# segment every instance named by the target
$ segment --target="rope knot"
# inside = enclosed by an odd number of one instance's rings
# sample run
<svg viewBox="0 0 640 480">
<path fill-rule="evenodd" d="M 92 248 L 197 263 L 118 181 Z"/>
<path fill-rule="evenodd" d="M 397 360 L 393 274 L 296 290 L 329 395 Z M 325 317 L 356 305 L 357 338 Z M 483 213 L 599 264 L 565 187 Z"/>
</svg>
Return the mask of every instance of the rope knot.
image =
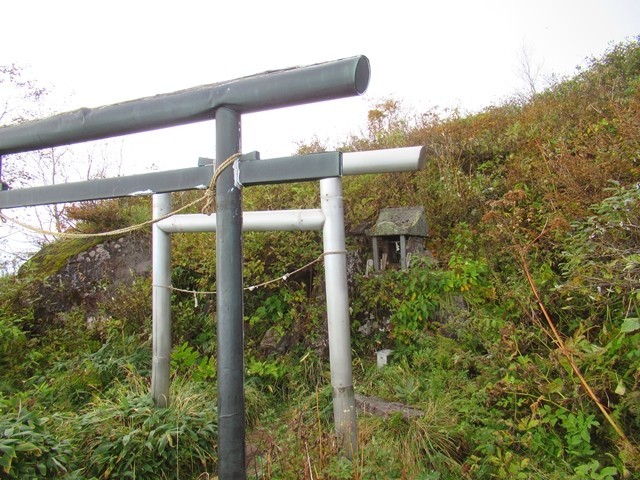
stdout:
<svg viewBox="0 0 640 480">
<path fill-rule="evenodd" d="M 215 169 L 208 188 L 204 193 L 205 203 L 201 211 L 203 214 L 210 215 L 215 211 L 215 191 L 217 179 L 227 167 L 234 163 L 241 155 L 241 153 L 235 153 L 228 158 Z"/>
</svg>

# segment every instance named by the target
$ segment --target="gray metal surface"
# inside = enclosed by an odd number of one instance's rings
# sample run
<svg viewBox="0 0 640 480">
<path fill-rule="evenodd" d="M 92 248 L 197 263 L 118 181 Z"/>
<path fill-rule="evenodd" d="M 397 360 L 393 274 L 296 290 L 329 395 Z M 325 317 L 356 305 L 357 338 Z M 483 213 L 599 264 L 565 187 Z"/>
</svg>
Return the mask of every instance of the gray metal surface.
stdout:
<svg viewBox="0 0 640 480">
<path fill-rule="evenodd" d="M 227 169 L 218 177 L 216 189 L 217 222 L 216 247 L 217 334 L 218 384 L 218 474 L 221 480 L 246 479 L 245 461 L 244 362 L 242 249 L 242 207 L 241 188 L 236 182 L 233 169 Z M 223 108 L 217 112 L 216 139 L 216 166 L 229 157 L 240 150 L 241 126 L 240 114 L 231 109 Z"/>
<path fill-rule="evenodd" d="M 405 147 L 379 150 L 375 150 L 355 152 L 347 152 L 343 153 L 343 175 L 354 175 L 380 173 L 407 172 L 419 171 L 423 169 L 427 159 L 427 149 L 423 146 L 416 147 Z"/>
<path fill-rule="evenodd" d="M 333 408 L 336 433 L 341 451 L 350 458 L 354 458 L 358 448 L 357 422 L 353 384 L 348 293 L 342 180 L 338 178 L 320 180 L 321 207 L 325 217 L 323 229 L 323 237 L 325 272 L 325 284 L 331 380 L 333 395 Z"/>
<path fill-rule="evenodd" d="M 247 113 L 347 97 L 364 93 L 368 85 L 370 73 L 369 61 L 364 55 L 339 60 L 306 66 L 266 72 L 251 76 L 96 108 L 84 108 L 43 119 L 0 128 L 0 155 L 40 149 L 134 133 L 213 119 L 220 107 L 229 107 L 239 113 Z"/>
<path fill-rule="evenodd" d="M 151 194 L 207 188 L 214 172 L 211 166 L 189 168 L 121 177 L 94 180 L 12 190 L 0 191 L 0 209 L 82 201 Z M 240 181 L 244 186 L 261 185 L 273 183 L 300 182 L 340 176 L 342 171 L 340 152 L 329 152 L 261 160 L 254 160 L 255 154 L 247 154 L 248 159 L 243 155 L 239 162 Z"/>
<path fill-rule="evenodd" d="M 242 227 L 243 232 L 250 231 L 317 231 L 321 230 L 325 220 L 322 211 L 318 209 L 294 210 L 244 211 Z M 182 233 L 217 232 L 217 215 L 213 213 L 209 215 L 203 214 L 188 214 L 174 215 L 155 224 L 166 233 Z"/>
<path fill-rule="evenodd" d="M 213 169 L 205 167 L 195 167 L 183 169 L 128 176 L 68 183 L 4 191 L 0 191 L 0 208 L 9 208 L 102 199 L 170 192 L 204 188 L 208 186 L 213 174 Z"/>
<path fill-rule="evenodd" d="M 243 161 L 240 166 L 240 182 L 244 185 L 255 185 L 319 180 L 325 178 L 339 177 L 342 173 L 341 152 L 327 152 L 262 160 Z"/>
<path fill-rule="evenodd" d="M 171 286 L 171 235 L 161 230 L 156 223 L 152 230 L 152 282 L 153 286 L 152 297 L 152 367 L 151 392 L 155 405 L 161 408 L 166 408 L 170 402 L 169 390 L 170 386 L 170 358 L 172 342 L 171 321 L 171 290 L 165 287 Z M 171 193 L 164 193 L 153 196 L 153 217 L 158 218 L 169 213 L 172 207 Z"/>
</svg>

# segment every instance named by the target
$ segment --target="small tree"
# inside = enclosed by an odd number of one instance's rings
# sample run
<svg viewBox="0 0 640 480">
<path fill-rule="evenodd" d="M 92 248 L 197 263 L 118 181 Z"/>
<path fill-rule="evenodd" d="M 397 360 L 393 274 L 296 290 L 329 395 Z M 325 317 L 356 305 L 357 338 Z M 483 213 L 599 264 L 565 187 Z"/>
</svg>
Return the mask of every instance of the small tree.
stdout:
<svg viewBox="0 0 640 480">
<path fill-rule="evenodd" d="M 535 58 L 535 54 L 533 48 L 525 43 L 523 43 L 519 52 L 515 72 L 522 85 L 516 94 L 519 101 L 523 104 L 532 98 L 537 94 L 550 82 L 545 79 L 543 73 L 544 61 L 539 61 Z"/>
<path fill-rule="evenodd" d="M 80 147 L 59 147 L 9 155 L 0 158 L 0 177 L 3 189 L 50 185 L 85 179 L 104 177 L 112 165 L 109 144 L 103 142 L 97 143 L 93 142 Z M 24 68 L 13 64 L 0 66 L 0 127 L 20 123 L 31 119 L 47 117 L 53 114 L 52 101 L 49 88 L 34 80 L 28 79 Z M 12 270 L 29 256 L 24 251 L 24 244 L 40 246 L 52 240 L 50 235 L 30 234 L 18 232 L 10 225 L 0 224 L 0 270 Z M 15 214 L 43 230 L 59 232 L 68 228 L 73 224 L 66 214 L 66 205 L 57 204 L 34 208 L 17 210 Z"/>
</svg>

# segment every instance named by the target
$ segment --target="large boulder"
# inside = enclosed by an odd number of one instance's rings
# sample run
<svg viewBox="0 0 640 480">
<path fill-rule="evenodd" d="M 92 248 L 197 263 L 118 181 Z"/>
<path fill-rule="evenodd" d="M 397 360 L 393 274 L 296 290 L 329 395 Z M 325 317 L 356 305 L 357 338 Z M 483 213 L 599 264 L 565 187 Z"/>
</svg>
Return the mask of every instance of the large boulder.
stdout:
<svg viewBox="0 0 640 480">
<path fill-rule="evenodd" d="M 88 318 L 93 317 L 98 313 L 100 304 L 112 297 L 118 288 L 131 284 L 136 277 L 149 274 L 151 270 L 151 235 L 138 233 L 114 239 L 102 240 L 63 240 L 46 246 L 31 259 L 19 272 L 19 276 L 29 281 L 23 300 L 32 304 L 34 312 L 35 328 L 40 329 L 60 315 L 80 306 Z"/>
</svg>

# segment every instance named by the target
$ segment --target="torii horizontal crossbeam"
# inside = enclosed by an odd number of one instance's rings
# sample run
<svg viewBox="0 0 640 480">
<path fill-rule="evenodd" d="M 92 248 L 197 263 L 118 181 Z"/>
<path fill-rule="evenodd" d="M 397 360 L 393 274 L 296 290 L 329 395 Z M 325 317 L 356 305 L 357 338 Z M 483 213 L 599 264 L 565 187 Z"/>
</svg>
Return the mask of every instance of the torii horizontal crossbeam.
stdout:
<svg viewBox="0 0 640 480">
<path fill-rule="evenodd" d="M 232 80 L 95 108 L 83 108 L 51 117 L 0 128 L 0 155 L 22 152 L 88 141 L 214 119 L 219 108 L 228 107 L 241 114 L 347 97 L 363 94 L 368 85 L 370 73 L 369 61 L 364 55 L 311 65 L 267 72 Z"/>
<path fill-rule="evenodd" d="M 240 159 L 240 183 L 247 186 L 277 182 L 309 181 L 344 175 L 370 174 L 391 172 L 414 171 L 422 169 L 426 159 L 426 151 L 424 147 L 406 147 L 374 151 L 341 153 L 341 163 L 336 152 L 332 152 L 259 160 L 256 152 L 245 154 Z M 210 167 L 193 167 L 182 169 L 120 177 L 4 191 L 0 191 L 0 209 L 111 198 L 200 189 L 207 188 L 213 173 Z"/>
<path fill-rule="evenodd" d="M 0 191 L 0 209 L 105 199 L 110 198 L 147 195 L 189 190 L 206 189 L 209 185 L 214 172 L 210 166 L 188 168 L 121 177 L 74 182 L 47 186 Z M 280 183 L 310 181 L 341 176 L 342 172 L 341 152 L 328 152 L 269 159 L 257 160 L 257 152 L 244 155 L 238 161 L 238 181 L 245 186 Z"/>
</svg>

